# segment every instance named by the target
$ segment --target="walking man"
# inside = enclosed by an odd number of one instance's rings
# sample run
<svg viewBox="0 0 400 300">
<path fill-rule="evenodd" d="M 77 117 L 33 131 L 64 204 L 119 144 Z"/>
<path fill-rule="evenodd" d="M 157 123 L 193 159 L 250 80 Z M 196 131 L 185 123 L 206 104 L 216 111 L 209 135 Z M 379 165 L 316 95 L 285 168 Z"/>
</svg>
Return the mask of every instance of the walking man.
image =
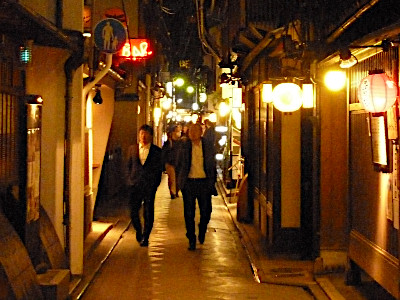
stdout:
<svg viewBox="0 0 400 300">
<path fill-rule="evenodd" d="M 131 187 L 131 217 L 133 226 L 136 231 L 136 238 L 142 247 L 147 247 L 149 238 L 154 222 L 154 202 L 157 189 L 161 181 L 162 171 L 161 149 L 152 143 L 153 139 L 153 130 L 151 126 L 145 124 L 140 127 L 139 132 L 139 144 L 135 146 L 130 146 L 130 156 L 128 164 L 129 174 L 128 182 Z M 144 224 L 144 228 L 142 231 L 142 225 L 140 220 L 139 211 L 143 204 Z"/>
<path fill-rule="evenodd" d="M 215 150 L 213 145 L 202 138 L 202 128 L 200 123 L 190 125 L 188 134 L 189 139 L 184 142 L 181 149 L 181 153 L 177 163 L 178 175 L 178 185 L 182 188 L 182 192 L 184 204 L 184 214 L 186 229 L 186 235 L 189 241 L 189 250 L 196 250 L 195 218 L 196 200 L 197 199 L 200 212 L 200 218 L 198 236 L 200 244 L 204 243 L 208 224 L 210 220 L 212 209 L 211 199 L 216 180 Z"/>
</svg>

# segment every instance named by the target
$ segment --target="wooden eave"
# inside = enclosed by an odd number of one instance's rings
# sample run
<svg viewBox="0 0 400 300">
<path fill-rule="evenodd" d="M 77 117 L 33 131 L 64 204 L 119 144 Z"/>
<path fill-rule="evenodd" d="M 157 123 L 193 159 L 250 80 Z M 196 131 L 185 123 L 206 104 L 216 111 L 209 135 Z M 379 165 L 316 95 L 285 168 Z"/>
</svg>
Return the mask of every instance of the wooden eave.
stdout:
<svg viewBox="0 0 400 300">
<path fill-rule="evenodd" d="M 74 51 L 80 51 L 83 37 L 75 32 L 68 32 L 60 29 L 39 14 L 21 4 L 14 0 L 0 0 L 0 34 L 5 34 L 17 41 L 33 40 L 35 44 L 52 47 L 68 49 Z"/>
</svg>

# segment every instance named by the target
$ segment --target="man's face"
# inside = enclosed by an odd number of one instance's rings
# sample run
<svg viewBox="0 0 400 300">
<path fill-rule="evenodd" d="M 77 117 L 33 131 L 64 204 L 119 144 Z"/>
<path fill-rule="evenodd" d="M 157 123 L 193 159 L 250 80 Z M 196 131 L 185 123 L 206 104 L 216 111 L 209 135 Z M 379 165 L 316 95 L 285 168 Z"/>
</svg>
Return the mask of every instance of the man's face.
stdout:
<svg viewBox="0 0 400 300">
<path fill-rule="evenodd" d="M 199 141 L 202 135 L 202 128 L 200 124 L 193 124 L 189 129 L 189 136 L 190 140 L 195 141 Z"/>
<path fill-rule="evenodd" d="M 178 140 L 180 138 L 181 134 L 181 132 L 177 126 L 174 131 L 172 133 L 172 139 L 174 140 Z"/>
<path fill-rule="evenodd" d="M 152 136 L 151 135 L 148 131 L 144 130 L 140 130 L 139 133 L 139 142 L 144 145 L 145 145 L 149 144 L 152 140 Z"/>
</svg>

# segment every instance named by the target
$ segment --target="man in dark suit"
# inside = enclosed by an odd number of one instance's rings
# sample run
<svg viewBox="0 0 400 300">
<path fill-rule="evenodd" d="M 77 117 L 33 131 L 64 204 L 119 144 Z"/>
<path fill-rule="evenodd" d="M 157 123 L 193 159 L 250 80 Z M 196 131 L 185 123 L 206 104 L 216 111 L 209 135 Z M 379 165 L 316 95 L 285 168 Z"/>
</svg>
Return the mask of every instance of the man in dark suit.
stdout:
<svg viewBox="0 0 400 300">
<path fill-rule="evenodd" d="M 142 125 L 139 130 L 139 144 L 130 148 L 130 156 L 128 164 L 129 174 L 128 179 L 128 183 L 131 187 L 131 217 L 133 226 L 136 231 L 136 238 L 142 247 L 147 247 L 149 238 L 154 222 L 154 202 L 157 189 L 161 181 L 162 171 L 161 149 L 152 143 L 153 137 L 153 130 L 151 126 L 147 125 Z M 142 232 L 142 225 L 140 220 L 139 213 L 142 203 L 144 210 L 144 228 Z"/>
<path fill-rule="evenodd" d="M 200 123 L 190 125 L 188 135 L 190 138 L 181 145 L 181 150 L 177 165 L 178 173 L 178 185 L 182 188 L 182 192 L 184 204 L 184 215 L 186 227 L 186 235 L 189 240 L 189 250 L 196 250 L 195 218 L 196 198 L 200 211 L 200 217 L 198 237 L 199 242 L 203 244 L 205 240 L 205 235 L 207 230 L 207 226 L 210 220 L 212 209 L 211 197 L 215 186 L 216 176 L 215 148 L 213 144 L 208 142 L 202 138 L 202 128 Z"/>
</svg>

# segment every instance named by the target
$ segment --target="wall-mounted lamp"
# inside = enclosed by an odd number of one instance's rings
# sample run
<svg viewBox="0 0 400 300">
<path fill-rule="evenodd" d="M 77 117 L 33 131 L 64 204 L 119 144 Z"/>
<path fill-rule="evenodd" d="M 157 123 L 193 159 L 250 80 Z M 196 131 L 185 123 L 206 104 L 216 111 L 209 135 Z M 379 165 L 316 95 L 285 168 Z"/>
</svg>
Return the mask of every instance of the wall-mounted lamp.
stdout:
<svg viewBox="0 0 400 300">
<path fill-rule="evenodd" d="M 273 90 L 272 94 L 273 102 L 274 106 L 279 110 L 283 112 L 292 112 L 297 110 L 301 107 L 302 103 L 302 93 L 301 89 L 297 84 L 293 83 L 289 83 L 285 82 L 287 83 L 282 83 L 277 85 Z"/>
<path fill-rule="evenodd" d="M 346 48 L 342 49 L 339 54 L 340 60 L 340 67 L 343 68 L 349 68 L 353 66 L 358 63 L 358 61 L 356 57 L 351 53 L 350 49 L 369 48 L 382 48 L 383 52 L 388 52 L 390 48 L 394 46 L 394 43 L 399 43 L 399 41 L 391 41 L 387 39 L 384 39 L 380 44 L 370 45 L 351 45 Z"/>
<path fill-rule="evenodd" d="M 27 104 L 43 104 L 43 98 L 39 95 L 27 95 L 23 98 L 25 98 Z"/>
<path fill-rule="evenodd" d="M 335 92 L 340 90 L 343 89 L 346 83 L 346 75 L 345 71 L 341 71 L 335 70 L 334 71 L 330 71 L 325 74 L 324 79 L 324 83 L 326 87 L 330 90 Z"/>
<path fill-rule="evenodd" d="M 159 123 L 162 113 L 161 108 L 159 107 L 155 107 L 153 111 L 153 115 L 156 127 L 157 125 L 158 127 Z"/>
<path fill-rule="evenodd" d="M 25 45 L 20 47 L 19 50 L 19 56 L 20 62 L 24 64 L 28 64 L 31 63 L 32 59 L 32 50 L 33 42 L 32 40 L 28 40 L 25 44 Z"/>
<path fill-rule="evenodd" d="M 302 104 L 303 108 L 313 108 L 314 106 L 314 87 L 312 83 L 303 83 L 302 86 Z"/>
<path fill-rule="evenodd" d="M 272 98 L 272 85 L 271 83 L 267 83 L 262 85 L 262 102 L 267 103 L 271 103 L 273 99 Z"/>
<path fill-rule="evenodd" d="M 96 93 L 94 97 L 93 98 L 93 102 L 96 104 L 102 104 L 103 102 L 103 98 L 102 100 L 100 89 L 101 85 L 96 85 Z"/>
<path fill-rule="evenodd" d="M 340 52 L 340 65 L 339 63 L 340 68 L 349 68 L 357 64 L 358 62 L 357 58 L 354 56 L 348 48 L 344 49 L 343 48 Z"/>
</svg>

